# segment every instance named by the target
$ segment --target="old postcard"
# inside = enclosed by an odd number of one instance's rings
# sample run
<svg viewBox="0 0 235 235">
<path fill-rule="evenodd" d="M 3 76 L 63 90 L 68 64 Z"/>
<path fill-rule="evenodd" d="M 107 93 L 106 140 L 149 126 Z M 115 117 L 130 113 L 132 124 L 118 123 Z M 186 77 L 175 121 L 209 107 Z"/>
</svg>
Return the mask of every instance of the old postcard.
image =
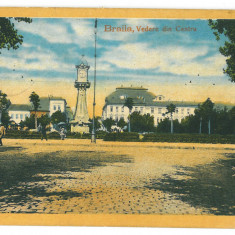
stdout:
<svg viewBox="0 0 235 235">
<path fill-rule="evenodd" d="M 0 225 L 56 225 L 190 227 L 235 228 L 235 49 L 235 11 L 104 9 L 27 8 L 0 8 L 0 180 Z"/>
</svg>

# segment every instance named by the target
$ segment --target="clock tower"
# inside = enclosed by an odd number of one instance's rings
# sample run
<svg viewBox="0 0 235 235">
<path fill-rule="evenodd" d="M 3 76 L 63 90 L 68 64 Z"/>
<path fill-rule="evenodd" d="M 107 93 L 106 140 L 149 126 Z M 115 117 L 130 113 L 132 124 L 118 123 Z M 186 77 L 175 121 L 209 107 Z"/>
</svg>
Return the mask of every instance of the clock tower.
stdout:
<svg viewBox="0 0 235 235">
<path fill-rule="evenodd" d="M 89 133 L 89 128 L 88 124 L 90 123 L 89 120 L 88 110 L 87 105 L 87 96 L 86 92 L 89 87 L 90 89 L 90 83 L 88 80 L 88 71 L 90 67 L 85 59 L 83 54 L 80 64 L 75 66 L 77 70 L 77 78 L 74 85 L 77 90 L 77 99 L 75 112 L 74 116 L 74 120 L 71 121 L 71 132 Z"/>
</svg>

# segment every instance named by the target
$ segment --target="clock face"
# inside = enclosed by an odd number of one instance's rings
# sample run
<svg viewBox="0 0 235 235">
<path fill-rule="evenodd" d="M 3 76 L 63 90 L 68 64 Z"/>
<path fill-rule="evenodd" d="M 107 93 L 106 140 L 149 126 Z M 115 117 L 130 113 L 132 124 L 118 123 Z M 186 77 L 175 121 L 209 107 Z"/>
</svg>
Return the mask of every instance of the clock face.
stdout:
<svg viewBox="0 0 235 235">
<path fill-rule="evenodd" d="M 86 82 L 86 71 L 84 70 L 80 70 L 79 73 L 79 80 Z"/>
</svg>

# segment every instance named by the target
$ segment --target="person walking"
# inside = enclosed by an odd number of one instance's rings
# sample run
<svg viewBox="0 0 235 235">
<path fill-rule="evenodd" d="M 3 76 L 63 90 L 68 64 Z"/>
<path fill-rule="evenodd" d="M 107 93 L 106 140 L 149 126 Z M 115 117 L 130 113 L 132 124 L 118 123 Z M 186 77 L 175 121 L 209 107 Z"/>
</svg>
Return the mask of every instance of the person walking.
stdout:
<svg viewBox="0 0 235 235">
<path fill-rule="evenodd" d="M 46 139 L 47 142 L 46 126 L 42 125 L 43 124 L 39 123 L 38 130 L 41 134 L 41 140 Z"/>
<path fill-rule="evenodd" d="M 5 133 L 5 128 L 2 124 L 1 122 L 0 125 L 0 145 L 3 146 L 2 139 L 4 137 Z"/>
<path fill-rule="evenodd" d="M 62 127 L 60 131 L 61 140 L 64 140 L 66 136 L 66 132 L 65 128 Z"/>
</svg>

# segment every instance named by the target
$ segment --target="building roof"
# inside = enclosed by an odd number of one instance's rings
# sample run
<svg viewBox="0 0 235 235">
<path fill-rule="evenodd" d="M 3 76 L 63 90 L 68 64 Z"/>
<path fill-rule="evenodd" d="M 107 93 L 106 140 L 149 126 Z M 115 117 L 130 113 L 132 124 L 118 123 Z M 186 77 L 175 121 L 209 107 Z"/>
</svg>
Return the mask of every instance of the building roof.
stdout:
<svg viewBox="0 0 235 235">
<path fill-rule="evenodd" d="M 11 104 L 9 108 L 8 107 L 8 111 L 30 111 L 31 109 L 31 105 L 27 104 Z"/>
<path fill-rule="evenodd" d="M 115 91 L 105 98 L 106 104 L 104 105 L 124 105 L 126 97 L 127 98 L 132 98 L 133 100 L 134 106 L 160 106 L 164 107 L 172 103 L 176 105 L 177 106 L 183 106 L 187 107 L 192 106 L 197 106 L 198 104 L 197 102 L 169 101 L 160 101 L 155 99 L 156 95 L 148 91 L 148 89 L 141 87 L 118 87 Z"/>
<path fill-rule="evenodd" d="M 172 100 L 164 101 L 160 101 L 156 99 L 156 97 L 160 97 L 148 91 L 148 89 L 141 87 L 126 87 L 120 86 L 122 87 L 117 87 L 115 91 L 106 97 L 105 101 L 105 105 L 104 108 L 108 105 L 124 105 L 126 97 L 127 98 L 132 98 L 134 106 L 152 106 L 165 107 L 168 105 L 173 103 L 177 107 L 193 107 L 197 108 L 200 103 L 201 102 L 180 101 L 170 101 Z M 218 109 L 223 109 L 225 105 L 228 109 L 229 109 L 233 107 L 235 105 L 230 104 L 220 103 L 215 103 L 215 108 Z"/>
</svg>

